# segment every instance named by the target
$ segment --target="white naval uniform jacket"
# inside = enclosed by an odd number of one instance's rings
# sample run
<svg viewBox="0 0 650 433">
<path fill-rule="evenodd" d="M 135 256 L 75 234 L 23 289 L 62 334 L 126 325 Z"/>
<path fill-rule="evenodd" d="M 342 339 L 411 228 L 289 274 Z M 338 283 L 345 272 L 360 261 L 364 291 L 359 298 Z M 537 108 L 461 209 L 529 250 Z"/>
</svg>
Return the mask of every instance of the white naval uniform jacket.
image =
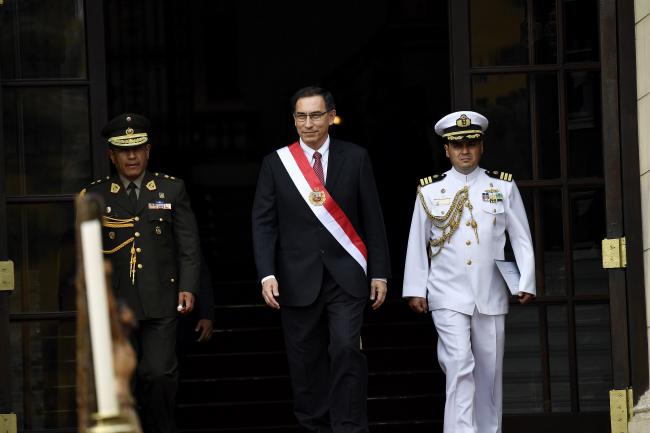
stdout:
<svg viewBox="0 0 650 433">
<path fill-rule="evenodd" d="M 433 237 L 440 238 L 441 230 L 433 225 L 431 219 L 427 215 L 419 197 L 416 197 L 407 250 L 402 296 L 427 298 L 429 310 L 448 309 L 472 316 L 475 306 L 480 313 L 488 315 L 507 314 L 509 293 L 494 261 L 503 258 L 507 230 L 521 277 L 518 291 L 536 294 L 534 253 L 529 226 L 521 196 L 515 183 L 490 177 L 478 166 L 471 174 L 465 175 L 452 168 L 442 180 L 424 186 L 420 189 L 433 216 L 446 214 L 457 192 L 465 186 L 469 188 L 469 200 L 473 206 L 472 213 L 465 206 L 458 228 L 438 254 L 429 259 L 428 251 L 436 252 L 439 247 L 429 247 L 429 240 Z M 478 242 L 471 224 L 472 214 L 477 224 Z"/>
</svg>

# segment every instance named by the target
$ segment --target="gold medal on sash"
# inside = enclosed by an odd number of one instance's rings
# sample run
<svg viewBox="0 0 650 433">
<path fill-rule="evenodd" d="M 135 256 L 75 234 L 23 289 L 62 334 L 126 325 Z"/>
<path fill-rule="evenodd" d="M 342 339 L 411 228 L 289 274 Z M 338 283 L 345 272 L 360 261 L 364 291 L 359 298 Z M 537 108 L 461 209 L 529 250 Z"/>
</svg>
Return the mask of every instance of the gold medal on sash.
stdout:
<svg viewBox="0 0 650 433">
<path fill-rule="evenodd" d="M 317 206 L 323 206 L 326 200 L 326 195 L 324 191 L 322 191 L 317 187 L 310 192 L 310 193 L 308 198 L 311 204 Z"/>
</svg>

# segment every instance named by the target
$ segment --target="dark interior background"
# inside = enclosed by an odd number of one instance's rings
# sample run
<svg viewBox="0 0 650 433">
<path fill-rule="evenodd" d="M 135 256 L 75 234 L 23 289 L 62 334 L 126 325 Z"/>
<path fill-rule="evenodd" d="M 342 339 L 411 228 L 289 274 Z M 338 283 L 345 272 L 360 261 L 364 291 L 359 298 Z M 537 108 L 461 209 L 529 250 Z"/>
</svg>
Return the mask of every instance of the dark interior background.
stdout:
<svg viewBox="0 0 650 433">
<path fill-rule="evenodd" d="M 256 279 L 251 249 L 250 213 L 259 164 L 264 155 L 297 139 L 288 99 L 299 88 L 312 84 L 323 86 L 334 93 L 342 123 L 331 130 L 332 135 L 367 147 L 373 163 L 384 210 L 391 251 L 395 288 L 400 287 L 405 248 L 418 178 L 448 169 L 448 164 L 432 124 L 450 109 L 448 13 L 446 3 L 411 0 L 384 0 L 371 2 L 349 1 L 284 3 L 280 11 L 274 2 L 210 0 L 175 2 L 114 0 L 106 3 L 107 54 L 109 117 L 128 111 L 147 115 L 154 124 L 151 169 L 184 178 L 199 222 L 205 255 L 214 275 L 217 299 L 225 286 L 239 282 L 250 283 Z"/>
</svg>

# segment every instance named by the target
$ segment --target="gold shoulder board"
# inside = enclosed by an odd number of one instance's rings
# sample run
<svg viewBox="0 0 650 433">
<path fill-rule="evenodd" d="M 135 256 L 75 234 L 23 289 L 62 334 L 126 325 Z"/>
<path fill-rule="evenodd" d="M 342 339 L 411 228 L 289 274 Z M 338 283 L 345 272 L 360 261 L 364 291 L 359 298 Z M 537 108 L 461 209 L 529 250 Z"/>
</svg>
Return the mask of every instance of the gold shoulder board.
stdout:
<svg viewBox="0 0 650 433">
<path fill-rule="evenodd" d="M 420 179 L 420 186 L 425 186 L 439 181 L 445 178 L 446 174 L 437 174 L 423 178 Z"/>
</svg>

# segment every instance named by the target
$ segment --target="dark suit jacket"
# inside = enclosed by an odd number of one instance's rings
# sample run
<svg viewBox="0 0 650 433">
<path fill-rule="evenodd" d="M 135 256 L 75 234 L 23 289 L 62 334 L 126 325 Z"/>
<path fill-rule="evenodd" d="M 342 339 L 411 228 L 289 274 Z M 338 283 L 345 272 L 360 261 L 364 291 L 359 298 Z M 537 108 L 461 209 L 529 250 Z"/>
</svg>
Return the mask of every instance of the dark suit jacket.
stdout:
<svg viewBox="0 0 650 433">
<path fill-rule="evenodd" d="M 281 305 L 294 306 L 304 306 L 313 303 L 320 291 L 324 266 L 340 286 L 354 297 L 367 297 L 369 293 L 368 278 L 386 278 L 390 276 L 389 256 L 382 213 L 371 164 L 367 152 L 357 145 L 331 138 L 326 179 L 326 188 L 345 213 L 368 248 L 368 277 L 361 267 L 320 223 L 299 193 L 276 152 L 269 154 L 263 161 L 257 185 L 252 214 L 254 252 L 259 278 L 274 274 L 278 280 Z"/>
<path fill-rule="evenodd" d="M 129 275 L 132 243 L 111 254 L 107 254 L 113 265 L 112 283 L 117 297 L 124 299 L 139 319 L 170 317 L 177 315 L 178 292 L 183 290 L 197 294 L 200 274 L 200 252 L 198 230 L 183 181 L 165 175 L 146 172 L 141 185 L 136 211 L 134 212 L 127 196 L 127 192 L 118 176 L 93 182 L 85 192 L 98 194 L 104 199 L 106 206 L 105 216 L 121 219 L 135 218 L 133 227 L 103 227 L 104 251 L 110 251 L 134 236 L 137 252 L 137 266 L 134 286 Z M 164 204 L 171 205 L 171 209 L 163 209 Z"/>
</svg>

